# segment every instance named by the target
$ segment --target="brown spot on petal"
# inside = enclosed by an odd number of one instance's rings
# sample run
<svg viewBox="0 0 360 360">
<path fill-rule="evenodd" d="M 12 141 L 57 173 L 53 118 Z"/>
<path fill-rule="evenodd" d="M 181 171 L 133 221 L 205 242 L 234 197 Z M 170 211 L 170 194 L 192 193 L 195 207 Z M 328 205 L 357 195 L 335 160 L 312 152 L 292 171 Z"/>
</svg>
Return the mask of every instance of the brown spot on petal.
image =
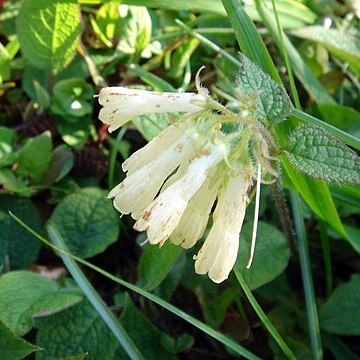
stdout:
<svg viewBox="0 0 360 360">
<path fill-rule="evenodd" d="M 175 151 L 179 153 L 181 153 L 183 150 L 184 145 L 183 144 L 179 144 L 174 148 L 174 152 Z"/>
<path fill-rule="evenodd" d="M 144 212 L 141 217 L 144 221 L 148 221 L 150 219 L 151 215 L 151 211 L 144 211 Z"/>
</svg>

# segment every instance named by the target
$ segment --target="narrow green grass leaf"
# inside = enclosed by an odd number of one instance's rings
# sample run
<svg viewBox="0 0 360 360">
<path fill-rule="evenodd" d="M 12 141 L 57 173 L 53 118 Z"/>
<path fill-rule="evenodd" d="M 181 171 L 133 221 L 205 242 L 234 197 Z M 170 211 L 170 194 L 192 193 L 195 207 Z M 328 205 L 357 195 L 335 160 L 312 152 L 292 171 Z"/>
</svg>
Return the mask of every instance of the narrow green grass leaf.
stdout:
<svg viewBox="0 0 360 360">
<path fill-rule="evenodd" d="M 291 350 L 282 338 L 278 331 L 273 325 L 251 292 L 245 281 L 242 276 L 238 268 L 235 268 L 234 271 L 239 283 L 243 290 L 247 298 L 258 316 L 262 322 L 273 338 L 277 343 L 289 360 L 290 359 L 296 360 L 295 356 Z"/>
<path fill-rule="evenodd" d="M 113 281 L 131 290 L 155 303 L 171 312 L 189 323 L 229 348 L 239 355 L 243 356 L 250 360 L 260 360 L 260 358 L 243 347 L 225 335 L 222 334 L 203 323 L 190 315 L 158 297 L 144 290 L 113 275 L 90 263 L 69 253 L 63 248 L 56 246 L 36 232 L 14 214 L 9 212 L 11 217 L 33 235 L 45 244 L 54 250 L 70 260 L 74 260 L 94 270 Z"/>
<path fill-rule="evenodd" d="M 335 103 L 335 101 L 314 75 L 305 63 L 296 49 L 286 35 L 282 34 L 287 54 L 288 54 L 292 67 L 296 75 L 310 95 L 314 97 L 315 101 L 322 103 Z M 281 48 L 281 38 L 278 32 L 276 23 L 272 12 L 259 0 L 255 0 L 256 6 L 263 23 L 269 31 L 272 38 L 279 48 Z"/>
<path fill-rule="evenodd" d="M 234 29 L 237 40 L 241 49 L 244 54 L 262 68 L 262 70 L 268 73 L 276 82 L 281 83 L 281 80 L 277 70 L 273 63 L 271 58 L 253 22 L 247 14 L 241 2 L 237 0 L 221 0 L 226 10 L 229 19 Z"/>
<path fill-rule="evenodd" d="M 60 254 L 61 258 L 72 276 L 76 282 L 83 291 L 85 295 L 104 321 L 131 359 L 137 360 L 144 359 L 139 349 L 135 345 L 116 318 L 115 316 L 107 306 L 90 283 L 75 261 L 61 253 Z M 50 223 L 47 228 L 50 238 L 54 243 L 58 247 L 67 252 L 66 246 L 55 226 Z"/>
<path fill-rule="evenodd" d="M 304 290 L 307 314 L 308 314 L 308 323 L 310 335 L 312 351 L 313 353 L 314 359 L 322 359 L 323 355 L 322 350 L 319 323 L 314 291 L 308 247 L 308 245 L 302 211 L 302 207 L 299 196 L 297 192 L 292 191 L 290 192 L 293 216 L 295 224 L 295 228 L 298 239 L 298 250 L 300 261 L 302 265 L 301 268 Z"/>
</svg>

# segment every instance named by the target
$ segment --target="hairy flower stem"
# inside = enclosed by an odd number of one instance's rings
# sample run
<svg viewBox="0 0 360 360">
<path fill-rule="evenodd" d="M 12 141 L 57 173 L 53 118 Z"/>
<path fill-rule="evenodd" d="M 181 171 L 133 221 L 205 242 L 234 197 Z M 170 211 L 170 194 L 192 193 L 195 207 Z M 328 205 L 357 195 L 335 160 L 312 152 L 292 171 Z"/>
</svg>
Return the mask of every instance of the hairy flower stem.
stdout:
<svg viewBox="0 0 360 360">
<path fill-rule="evenodd" d="M 280 179 L 272 184 L 273 194 L 276 206 L 282 225 L 283 230 L 286 236 L 289 240 L 292 247 L 296 246 L 295 245 L 295 237 L 293 224 L 291 219 L 289 210 L 288 205 L 286 201 L 284 192 L 282 188 Z"/>
</svg>

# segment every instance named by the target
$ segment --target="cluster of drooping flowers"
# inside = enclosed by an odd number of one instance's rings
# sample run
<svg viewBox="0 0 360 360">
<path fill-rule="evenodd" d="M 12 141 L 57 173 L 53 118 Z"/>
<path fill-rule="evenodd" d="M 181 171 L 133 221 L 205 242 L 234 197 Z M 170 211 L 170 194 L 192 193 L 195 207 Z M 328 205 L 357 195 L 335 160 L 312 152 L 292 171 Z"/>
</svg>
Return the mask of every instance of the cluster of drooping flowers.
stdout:
<svg viewBox="0 0 360 360">
<path fill-rule="evenodd" d="M 275 158 L 270 156 L 273 146 L 270 135 L 256 118 L 253 111 L 255 96 L 248 97 L 243 94 L 236 94 L 237 110 L 231 110 L 212 99 L 205 88 L 201 87 L 198 74 L 196 80 L 198 93 L 165 93 L 131 89 L 120 87 L 110 87 L 102 89 L 99 95 L 99 103 L 103 105 L 98 118 L 109 126 L 110 133 L 134 117 L 149 113 L 186 113 L 164 130 L 144 147 L 129 157 L 123 164 L 123 169 L 127 174 L 126 179 L 109 192 L 109 198 L 113 198 L 115 208 L 122 214 L 130 214 L 136 221 L 134 228 L 139 231 L 146 231 L 149 243 L 162 245 L 168 239 L 173 243 L 186 249 L 190 248 L 204 236 L 213 207 L 212 226 L 195 259 L 195 271 L 199 274 L 207 274 L 214 282 L 219 283 L 227 278 L 235 263 L 239 245 L 239 238 L 253 180 L 257 179 L 255 219 L 249 266 L 253 259 L 259 205 L 260 183 L 268 181 L 277 176 L 274 165 Z"/>
</svg>

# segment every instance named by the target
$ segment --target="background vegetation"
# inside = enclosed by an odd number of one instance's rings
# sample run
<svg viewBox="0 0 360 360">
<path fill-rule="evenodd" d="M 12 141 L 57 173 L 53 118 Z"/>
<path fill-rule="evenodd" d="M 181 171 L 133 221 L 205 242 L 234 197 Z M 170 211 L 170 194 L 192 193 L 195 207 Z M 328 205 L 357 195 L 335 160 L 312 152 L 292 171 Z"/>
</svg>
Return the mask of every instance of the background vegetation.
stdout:
<svg viewBox="0 0 360 360">
<path fill-rule="evenodd" d="M 288 160 L 282 159 L 282 184 L 285 188 L 285 200 L 279 187 L 262 186 L 261 216 L 254 262 L 250 270 L 245 270 L 250 246 L 253 210 L 250 203 L 242 233 L 237 264 L 229 280 L 218 286 L 206 278 L 194 274 L 192 257 L 196 250 L 185 251 L 167 242 L 162 249 L 143 244 L 145 236 L 132 231 L 132 220 L 126 217 L 120 220 L 110 201 L 106 199 L 107 192 L 124 177 L 120 163 L 170 123 L 167 115 L 142 116 L 111 136 L 97 118 L 99 107 L 93 95 L 106 85 L 130 86 L 161 91 L 195 91 L 194 74 L 202 65 L 206 65 L 202 81 L 223 104 L 233 89 L 240 64 L 238 54 L 240 50 L 276 81 L 285 85 L 296 107 L 289 120 L 276 126 L 276 134 L 283 142 L 290 129 L 302 123 L 320 126 L 356 150 L 360 149 L 359 79 L 360 67 L 359 23 L 360 7 L 356 0 L 300 0 L 256 1 L 218 0 L 130 0 L 118 1 L 84 0 L 2 0 L 0 17 L 0 266 L 0 359 L 11 360 L 26 358 L 49 359 L 227 359 L 243 356 L 249 359 L 358 359 L 360 330 L 359 221 L 360 196 L 359 185 L 328 185 L 322 180 L 316 180 L 293 169 Z M 322 178 L 339 183 L 349 170 L 340 169 Z M 289 224 L 284 200 L 290 205 L 294 227 Z M 319 178 L 324 168 L 311 174 Z"/>
</svg>

